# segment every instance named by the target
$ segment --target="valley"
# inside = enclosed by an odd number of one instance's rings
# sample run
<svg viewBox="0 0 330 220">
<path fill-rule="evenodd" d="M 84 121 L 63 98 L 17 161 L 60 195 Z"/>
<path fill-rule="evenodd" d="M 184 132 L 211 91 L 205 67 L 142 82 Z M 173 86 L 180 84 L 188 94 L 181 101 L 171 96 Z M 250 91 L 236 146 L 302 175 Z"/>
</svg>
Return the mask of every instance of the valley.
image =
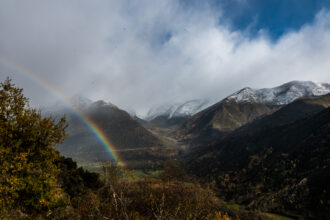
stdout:
<svg viewBox="0 0 330 220">
<path fill-rule="evenodd" d="M 114 150 L 125 162 L 125 169 L 132 170 L 135 180 L 151 177 L 155 178 L 163 172 L 163 166 L 169 161 L 179 161 L 188 173 L 201 181 L 213 182 L 218 196 L 229 205 L 222 206 L 230 213 L 243 217 L 245 212 L 252 220 L 253 212 L 274 213 L 296 219 L 302 216 L 310 218 L 317 216 L 322 219 L 329 214 L 330 200 L 329 190 L 330 142 L 330 114 L 329 110 L 330 102 L 330 85 L 294 81 L 272 89 L 263 89 L 259 90 L 243 89 L 210 106 L 200 109 L 200 102 L 187 102 L 189 107 L 185 108 L 184 104 L 170 107 L 168 111 L 153 112 L 154 116 L 141 119 L 136 116 L 130 116 L 118 107 L 102 102 L 94 103 L 86 111 L 90 118 L 107 132 L 109 138 L 116 146 Z M 69 118 L 72 132 L 68 139 L 58 149 L 63 155 L 74 158 L 80 165 L 91 171 L 100 172 L 109 159 L 101 146 L 97 148 L 97 142 L 73 117 Z M 287 217 L 278 217 L 274 214 L 261 214 L 263 219 L 278 219 Z M 177 109 L 192 109 L 184 114 L 173 114 Z"/>
</svg>

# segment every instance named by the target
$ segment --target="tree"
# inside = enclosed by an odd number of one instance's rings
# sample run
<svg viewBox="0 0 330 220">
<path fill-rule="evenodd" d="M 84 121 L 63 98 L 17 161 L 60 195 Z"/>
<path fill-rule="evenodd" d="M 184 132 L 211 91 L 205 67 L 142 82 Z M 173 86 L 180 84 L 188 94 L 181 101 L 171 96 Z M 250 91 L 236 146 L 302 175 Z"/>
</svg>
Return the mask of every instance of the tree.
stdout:
<svg viewBox="0 0 330 220">
<path fill-rule="evenodd" d="M 66 135 L 65 131 L 66 125 L 65 117 L 57 120 L 51 117 L 42 117 L 41 113 L 30 107 L 27 98 L 22 94 L 23 90 L 15 87 L 8 78 L 2 83 L 0 83 L 0 215 L 8 215 L 13 210 L 18 210 L 21 212 L 32 215 L 46 211 L 62 202 L 65 202 L 65 195 L 62 191 L 58 183 L 57 178 L 59 170 L 55 162 L 59 157 L 59 153 L 53 146 L 62 142 Z"/>
</svg>

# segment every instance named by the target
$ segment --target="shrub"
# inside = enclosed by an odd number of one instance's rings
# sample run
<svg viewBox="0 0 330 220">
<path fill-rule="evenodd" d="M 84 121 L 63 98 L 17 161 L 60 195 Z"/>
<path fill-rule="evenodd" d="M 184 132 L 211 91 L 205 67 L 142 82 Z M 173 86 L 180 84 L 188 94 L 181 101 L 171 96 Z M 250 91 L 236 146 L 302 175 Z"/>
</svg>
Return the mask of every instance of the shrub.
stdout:
<svg viewBox="0 0 330 220">
<path fill-rule="evenodd" d="M 50 208 L 66 203 L 66 198 L 57 181 L 57 177 L 59 170 L 54 162 L 59 158 L 59 154 L 54 146 L 64 140 L 66 123 L 64 117 L 57 121 L 50 117 L 42 117 L 40 113 L 28 106 L 28 99 L 23 96 L 22 89 L 16 88 L 8 78 L 7 80 L 0 84 L 0 213 L 2 216 L 11 215 L 14 210 L 30 214 L 35 214 L 43 212 L 47 212 Z"/>
</svg>

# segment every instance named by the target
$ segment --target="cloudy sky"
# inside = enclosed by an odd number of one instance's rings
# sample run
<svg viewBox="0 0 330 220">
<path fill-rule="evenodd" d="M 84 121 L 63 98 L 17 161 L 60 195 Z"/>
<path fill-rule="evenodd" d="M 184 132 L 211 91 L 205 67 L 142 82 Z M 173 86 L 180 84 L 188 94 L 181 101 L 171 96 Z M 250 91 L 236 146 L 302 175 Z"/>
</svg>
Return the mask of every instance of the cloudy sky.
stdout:
<svg viewBox="0 0 330 220">
<path fill-rule="evenodd" d="M 178 102 L 198 98 L 208 98 L 218 100 L 243 87 L 248 86 L 256 88 L 271 87 L 293 80 L 309 80 L 330 83 L 330 0 L 210 0 L 206 1 L 180 0 L 59 0 L 55 1 L 41 0 L 20 1 L 16 0 L 0 0 L 0 80 L 3 81 L 7 75 L 19 86 L 24 88 L 25 93 L 35 106 L 47 105 L 58 100 L 45 88 L 46 83 L 69 97 L 78 94 L 85 96 L 93 100 L 104 99 L 128 110 L 133 110 L 142 115 L 149 107 L 169 102 Z M 41 85 L 29 77 L 26 72 L 45 83 Z"/>
</svg>

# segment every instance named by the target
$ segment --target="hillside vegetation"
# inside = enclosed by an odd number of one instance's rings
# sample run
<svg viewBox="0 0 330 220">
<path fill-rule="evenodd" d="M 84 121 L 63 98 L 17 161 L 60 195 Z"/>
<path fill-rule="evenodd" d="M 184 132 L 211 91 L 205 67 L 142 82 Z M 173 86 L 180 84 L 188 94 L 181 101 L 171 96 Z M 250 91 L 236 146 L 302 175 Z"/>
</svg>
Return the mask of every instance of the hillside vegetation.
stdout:
<svg viewBox="0 0 330 220">
<path fill-rule="evenodd" d="M 201 177 L 216 181 L 220 195 L 226 200 L 233 201 L 249 208 L 285 214 L 291 216 L 297 216 L 302 215 L 309 218 L 325 219 L 329 215 L 330 200 L 330 184 L 329 180 L 330 170 L 330 153 L 329 149 L 330 137 L 330 120 L 329 95 L 321 97 L 299 100 L 288 105 L 271 115 L 265 117 L 243 126 L 217 142 L 194 150 L 187 157 L 187 165 L 191 171 Z"/>
</svg>

